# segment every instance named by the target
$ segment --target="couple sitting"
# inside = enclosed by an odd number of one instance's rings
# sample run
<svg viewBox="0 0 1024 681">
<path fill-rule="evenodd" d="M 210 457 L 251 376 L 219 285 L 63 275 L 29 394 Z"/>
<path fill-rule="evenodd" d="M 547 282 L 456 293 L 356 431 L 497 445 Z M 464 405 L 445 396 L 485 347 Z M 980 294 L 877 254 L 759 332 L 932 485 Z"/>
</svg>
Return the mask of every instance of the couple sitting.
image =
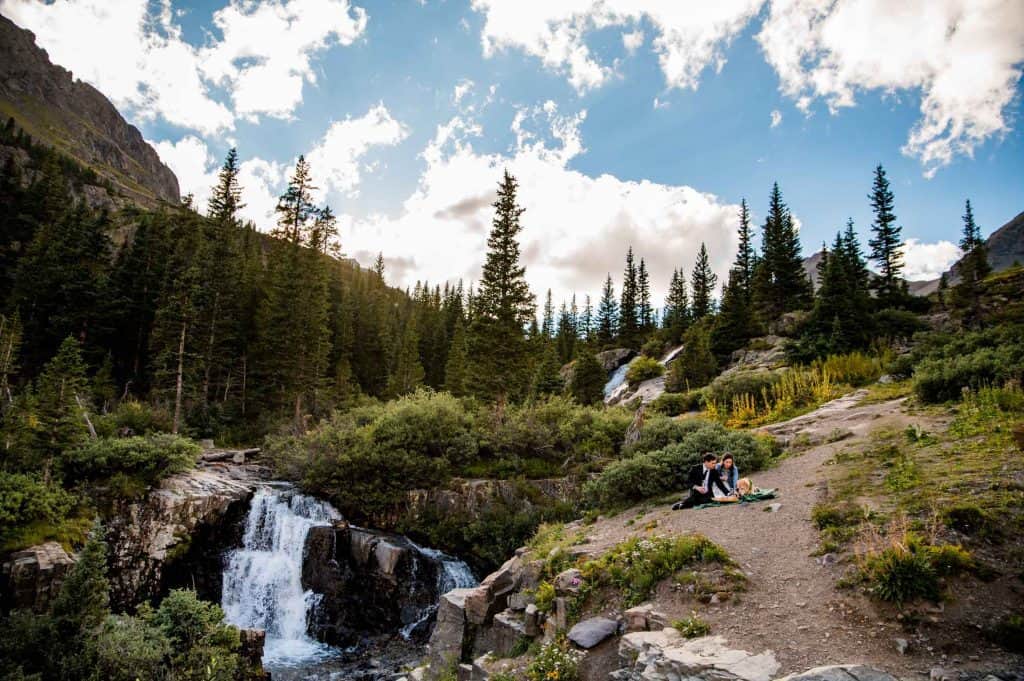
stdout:
<svg viewBox="0 0 1024 681">
<path fill-rule="evenodd" d="M 746 478 L 740 478 L 738 469 L 731 454 L 726 452 L 720 464 L 712 453 L 704 453 L 702 463 L 692 467 L 688 474 L 687 483 L 689 487 L 689 494 L 686 499 L 673 505 L 672 510 L 684 509 L 712 502 L 728 503 L 738 501 L 744 496 L 750 494 L 754 491 L 751 481 Z"/>
</svg>

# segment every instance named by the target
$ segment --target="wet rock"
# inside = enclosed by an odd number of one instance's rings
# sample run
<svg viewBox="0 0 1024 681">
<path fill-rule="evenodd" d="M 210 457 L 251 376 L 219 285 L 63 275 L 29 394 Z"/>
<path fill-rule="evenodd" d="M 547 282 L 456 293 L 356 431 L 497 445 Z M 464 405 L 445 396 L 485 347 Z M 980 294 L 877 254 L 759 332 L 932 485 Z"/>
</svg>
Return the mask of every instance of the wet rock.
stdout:
<svg viewBox="0 0 1024 681">
<path fill-rule="evenodd" d="M 428 650 L 429 670 L 428 677 L 435 679 L 451 660 L 460 659 L 467 635 L 467 620 L 465 610 L 465 600 L 472 589 L 455 589 L 442 596 L 439 602 L 435 625 L 429 641 Z"/>
<path fill-rule="evenodd" d="M 618 622 L 607 618 L 597 617 L 581 621 L 572 627 L 568 634 L 568 639 L 583 649 L 591 649 L 618 632 Z"/>
<path fill-rule="evenodd" d="M 75 561 L 58 542 L 47 542 L 11 554 L 0 570 L 0 605 L 4 610 L 13 609 L 29 609 L 35 612 L 44 612 L 52 600 L 57 594 L 64 579 L 73 566 Z"/>
<path fill-rule="evenodd" d="M 240 637 L 240 647 L 239 654 L 242 664 L 246 670 L 245 678 L 249 681 L 270 680 L 270 674 L 263 669 L 262 661 L 266 635 L 263 629 L 241 629 L 239 633 Z"/>
</svg>

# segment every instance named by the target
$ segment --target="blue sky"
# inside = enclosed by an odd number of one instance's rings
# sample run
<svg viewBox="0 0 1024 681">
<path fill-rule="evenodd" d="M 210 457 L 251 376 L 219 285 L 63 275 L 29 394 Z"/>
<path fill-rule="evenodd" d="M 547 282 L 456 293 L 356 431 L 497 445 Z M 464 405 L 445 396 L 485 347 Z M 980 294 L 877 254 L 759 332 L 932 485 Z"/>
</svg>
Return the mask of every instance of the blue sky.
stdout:
<svg viewBox="0 0 1024 681">
<path fill-rule="evenodd" d="M 474 277 L 482 261 L 491 193 L 502 167 L 509 166 L 522 182 L 525 256 L 533 290 L 556 289 L 556 296 L 597 291 L 606 270 L 617 276 L 628 244 L 648 260 L 659 293 L 676 265 L 689 270 L 700 241 L 707 241 L 715 266 L 723 275 L 734 250 L 735 206 L 745 196 L 758 219 L 775 180 L 800 222 L 805 252 L 812 252 L 852 216 L 865 242 L 871 217 L 867 197 L 875 164 L 883 163 L 892 181 L 912 277 L 929 279 L 953 260 L 965 197 L 986 234 L 1024 209 L 1024 141 L 1020 127 L 1024 10 L 1019 2 L 933 0 L 895 14 L 873 0 L 841 0 L 805 34 L 788 28 L 802 18 L 800 3 L 731 0 L 713 11 L 700 2 L 539 2 L 520 12 L 511 0 L 348 3 L 344 0 L 268 0 L 164 3 L 126 0 L 114 10 L 100 0 L 0 0 L 0 11 L 34 31 L 53 59 L 106 92 L 201 200 L 225 151 L 234 143 L 246 165 L 248 216 L 269 229 L 273 202 L 299 152 L 318 160 L 323 197 L 342 217 L 342 249 L 364 262 L 383 250 L 394 283 Z"/>
</svg>

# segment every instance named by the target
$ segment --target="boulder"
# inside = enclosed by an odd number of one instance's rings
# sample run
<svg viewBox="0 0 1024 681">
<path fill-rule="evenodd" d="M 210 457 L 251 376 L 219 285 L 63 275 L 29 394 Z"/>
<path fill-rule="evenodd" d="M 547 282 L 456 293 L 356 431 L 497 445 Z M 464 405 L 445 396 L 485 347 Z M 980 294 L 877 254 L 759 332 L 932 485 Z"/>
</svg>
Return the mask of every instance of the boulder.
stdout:
<svg viewBox="0 0 1024 681">
<path fill-rule="evenodd" d="M 57 595 L 64 579 L 73 566 L 75 561 L 58 542 L 47 542 L 11 554 L 0 570 L 0 607 L 5 610 L 12 609 L 28 609 L 38 612 L 45 612 L 52 599 Z"/>
<path fill-rule="evenodd" d="M 599 362 L 606 373 L 611 373 L 631 359 L 636 354 L 635 351 L 627 348 L 617 348 L 599 352 L 596 356 Z"/>
<path fill-rule="evenodd" d="M 652 604 L 646 603 L 627 610 L 624 613 L 627 632 L 654 630 L 660 630 L 668 626 L 668 619 L 665 614 L 655 610 Z"/>
<path fill-rule="evenodd" d="M 579 622 L 571 628 L 568 634 L 569 641 L 584 649 L 591 649 L 618 632 L 618 622 L 602 617 L 596 617 Z"/>
<path fill-rule="evenodd" d="M 534 637 L 540 635 L 541 631 L 538 619 L 539 614 L 536 605 L 532 603 L 525 608 L 524 615 L 524 631 L 527 636 Z"/>
<path fill-rule="evenodd" d="M 526 629 L 523 619 L 516 613 L 510 610 L 506 610 L 494 615 L 491 625 L 478 631 L 473 647 L 475 655 L 481 655 L 489 651 L 500 657 L 507 657 L 526 636 Z"/>
<path fill-rule="evenodd" d="M 264 670 L 262 663 L 265 641 L 265 631 L 261 629 L 241 629 L 239 633 L 241 646 L 239 652 L 242 664 L 246 671 L 244 678 L 248 681 L 270 681 L 270 674 Z"/>
<path fill-rule="evenodd" d="M 647 681 L 651 679 L 680 678 L 688 677 L 718 681 L 770 681 L 781 667 L 770 650 L 756 655 L 746 651 L 729 648 L 722 636 L 711 636 L 687 640 L 674 628 L 666 628 L 660 631 L 638 632 L 628 633 L 621 637 L 619 645 L 619 655 L 622 668 L 610 676 L 620 681 Z"/>
<path fill-rule="evenodd" d="M 494 614 L 506 608 L 510 594 L 520 587 L 520 573 L 523 568 L 523 559 L 519 556 L 514 556 L 485 578 L 466 598 L 466 613 L 470 622 L 476 625 L 482 625 L 488 622 Z"/>
<path fill-rule="evenodd" d="M 460 659 L 467 634 L 467 620 L 465 610 L 465 601 L 472 589 L 455 589 L 443 595 L 439 601 L 435 626 L 430 638 L 428 649 L 429 670 L 428 677 L 436 678 L 446 668 L 450 661 Z"/>
<path fill-rule="evenodd" d="M 897 681 L 895 677 L 885 672 L 863 665 L 837 665 L 816 667 L 800 673 L 792 674 L 784 677 L 778 681 Z"/>
<path fill-rule="evenodd" d="M 571 568 L 560 573 L 554 578 L 553 583 L 556 592 L 560 595 L 574 595 L 580 592 L 583 581 L 582 573 L 579 569 Z"/>
</svg>

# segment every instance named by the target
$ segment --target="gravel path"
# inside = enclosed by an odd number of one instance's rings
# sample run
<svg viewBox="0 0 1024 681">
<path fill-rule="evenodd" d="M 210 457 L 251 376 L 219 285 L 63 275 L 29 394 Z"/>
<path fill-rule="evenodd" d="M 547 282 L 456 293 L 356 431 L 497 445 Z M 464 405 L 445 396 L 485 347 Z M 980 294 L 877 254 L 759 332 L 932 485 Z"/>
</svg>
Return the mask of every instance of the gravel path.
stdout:
<svg viewBox="0 0 1024 681">
<path fill-rule="evenodd" d="M 664 507 L 639 515 L 639 508 L 599 521 L 588 529 L 587 553 L 597 553 L 635 534 L 666 535 L 700 531 L 725 548 L 749 578 L 748 588 L 736 601 L 700 607 L 700 615 L 711 624 L 713 633 L 724 635 L 732 645 L 752 652 L 773 649 L 785 674 L 819 665 L 842 663 L 866 663 L 912 678 L 940 664 L 968 668 L 970 660 L 942 660 L 938 651 L 913 650 L 906 656 L 897 653 L 896 638 L 907 638 L 896 621 L 882 621 L 873 604 L 851 590 L 836 590 L 835 581 L 843 572 L 843 565 L 825 564 L 812 554 L 818 546 L 818 533 L 810 521 L 811 509 L 822 495 L 827 474 L 826 464 L 837 450 L 863 440 L 878 427 L 904 428 L 911 423 L 924 424 L 930 420 L 903 412 L 902 400 L 859 406 L 862 393 L 851 394 L 824 406 L 815 412 L 767 429 L 787 441 L 802 435 L 819 442 L 838 429 L 852 433 L 840 442 L 819 444 L 782 461 L 778 466 L 751 476 L 758 487 L 779 489 L 778 510 L 771 513 L 769 502 L 674 512 Z M 673 618 L 687 614 L 691 605 L 673 597 L 663 598 L 656 605 Z M 658 522 L 654 529 L 644 530 L 653 520 Z M 929 427 L 944 428 L 942 423 L 928 423 Z"/>
</svg>

